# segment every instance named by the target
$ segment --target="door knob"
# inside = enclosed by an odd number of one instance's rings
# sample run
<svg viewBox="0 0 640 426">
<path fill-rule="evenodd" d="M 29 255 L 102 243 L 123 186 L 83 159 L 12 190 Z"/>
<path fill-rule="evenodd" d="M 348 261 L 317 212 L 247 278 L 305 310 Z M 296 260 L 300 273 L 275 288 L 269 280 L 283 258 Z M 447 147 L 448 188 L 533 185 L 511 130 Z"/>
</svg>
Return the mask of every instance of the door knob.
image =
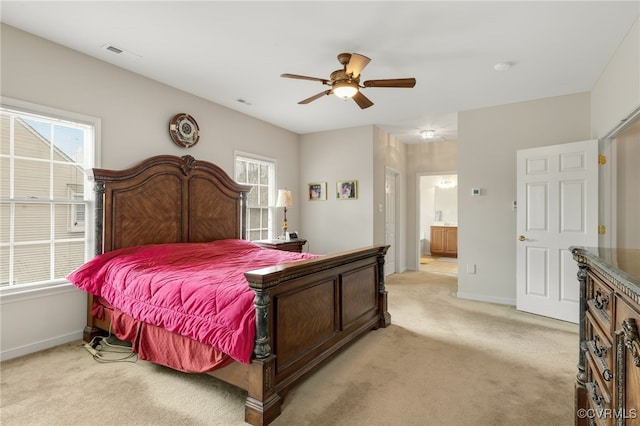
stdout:
<svg viewBox="0 0 640 426">
<path fill-rule="evenodd" d="M 527 238 L 523 235 L 520 235 L 518 239 L 521 241 L 525 241 L 526 239 Z"/>
</svg>

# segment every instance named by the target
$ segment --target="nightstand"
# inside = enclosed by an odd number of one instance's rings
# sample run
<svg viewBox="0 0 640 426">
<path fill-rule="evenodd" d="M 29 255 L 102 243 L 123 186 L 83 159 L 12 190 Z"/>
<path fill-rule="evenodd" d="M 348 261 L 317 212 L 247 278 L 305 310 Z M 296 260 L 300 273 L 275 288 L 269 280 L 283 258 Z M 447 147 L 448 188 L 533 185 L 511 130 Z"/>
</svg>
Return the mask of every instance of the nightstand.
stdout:
<svg viewBox="0 0 640 426">
<path fill-rule="evenodd" d="M 258 245 L 265 248 L 274 249 L 284 251 L 298 252 L 302 252 L 302 248 L 307 240 L 298 238 L 299 239 L 283 240 L 279 239 L 275 239 L 257 240 L 252 242 Z"/>
</svg>

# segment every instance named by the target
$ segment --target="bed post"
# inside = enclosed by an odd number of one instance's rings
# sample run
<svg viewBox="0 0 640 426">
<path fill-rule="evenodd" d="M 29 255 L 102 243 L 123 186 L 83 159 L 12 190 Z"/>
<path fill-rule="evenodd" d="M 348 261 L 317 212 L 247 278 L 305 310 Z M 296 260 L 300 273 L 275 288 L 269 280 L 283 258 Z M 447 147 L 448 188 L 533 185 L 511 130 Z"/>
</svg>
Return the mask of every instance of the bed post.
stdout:
<svg viewBox="0 0 640 426">
<path fill-rule="evenodd" d="M 255 426 L 260 425 L 267 425 L 281 414 L 282 400 L 280 396 L 275 390 L 275 355 L 270 355 L 266 358 L 258 359 L 254 359 L 249 366 L 248 377 L 249 377 L 248 388 L 248 395 L 245 404 L 245 421 Z"/>
<path fill-rule="evenodd" d="M 385 256 L 389 246 L 387 246 L 377 255 L 378 273 L 378 291 L 379 295 L 378 300 L 380 314 L 379 319 L 379 328 L 385 328 L 391 324 L 391 317 L 388 311 L 387 296 L 387 292 L 385 288 L 385 279 L 384 270 Z"/>
<path fill-rule="evenodd" d="M 259 359 L 267 358 L 271 352 L 270 340 L 268 326 L 268 318 L 270 299 L 268 292 L 262 290 L 254 289 L 256 295 L 254 299 L 254 305 L 256 309 L 256 331 L 254 353 L 255 357 Z"/>
<path fill-rule="evenodd" d="M 103 223 L 104 217 L 103 215 L 104 203 L 105 185 L 103 181 L 96 181 L 94 184 L 95 210 L 94 215 L 94 236 L 95 240 L 94 251 L 94 255 L 98 255 L 103 253 Z"/>
<path fill-rule="evenodd" d="M 247 200 L 248 192 L 241 192 L 240 195 L 240 239 L 247 240 Z"/>
<path fill-rule="evenodd" d="M 94 218 L 94 236 L 95 240 L 94 249 L 94 255 L 102 254 L 103 250 L 103 217 L 104 201 L 105 185 L 103 181 L 95 181 L 93 186 L 95 207 Z M 93 295 L 87 292 L 87 323 L 83 331 L 83 340 L 89 342 L 96 336 L 103 334 L 103 331 L 99 328 L 95 326 L 94 318 L 92 314 L 93 299 Z M 92 175 L 89 179 L 93 179 Z"/>
<path fill-rule="evenodd" d="M 248 396 L 245 405 L 245 421 L 253 425 L 267 425 L 281 413 L 282 399 L 279 394 L 275 392 L 275 362 L 276 356 L 271 353 L 269 330 L 269 319 L 270 297 L 268 290 L 254 288 L 255 295 L 254 304 L 256 311 L 256 332 L 254 352 L 254 358 L 249 367 Z"/>
</svg>

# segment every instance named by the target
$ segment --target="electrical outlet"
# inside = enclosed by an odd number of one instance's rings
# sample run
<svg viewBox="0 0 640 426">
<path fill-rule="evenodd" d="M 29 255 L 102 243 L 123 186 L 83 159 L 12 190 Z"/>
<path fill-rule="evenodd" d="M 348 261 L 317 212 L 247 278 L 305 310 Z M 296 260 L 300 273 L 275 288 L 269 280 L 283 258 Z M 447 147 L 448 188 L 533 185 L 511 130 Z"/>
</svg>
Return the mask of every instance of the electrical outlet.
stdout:
<svg viewBox="0 0 640 426">
<path fill-rule="evenodd" d="M 466 267 L 467 273 L 470 274 L 475 274 L 476 272 L 476 265 L 474 264 L 467 264 Z"/>
</svg>

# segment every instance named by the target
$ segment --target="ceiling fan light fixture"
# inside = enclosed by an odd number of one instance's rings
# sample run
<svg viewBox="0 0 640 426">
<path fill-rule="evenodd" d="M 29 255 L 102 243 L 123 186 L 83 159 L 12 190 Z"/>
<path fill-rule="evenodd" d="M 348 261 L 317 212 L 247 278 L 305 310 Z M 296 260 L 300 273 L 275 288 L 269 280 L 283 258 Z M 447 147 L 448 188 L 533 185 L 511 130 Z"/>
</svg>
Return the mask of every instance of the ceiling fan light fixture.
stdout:
<svg viewBox="0 0 640 426">
<path fill-rule="evenodd" d="M 416 83 L 416 78 L 403 78 L 385 79 L 367 80 L 360 84 L 361 72 L 368 63 L 370 59 L 363 55 L 355 53 L 342 53 L 338 55 L 338 60 L 343 67 L 341 69 L 335 70 L 331 73 L 329 79 L 287 73 L 281 74 L 281 77 L 305 80 L 317 81 L 332 88 L 323 91 L 303 100 L 298 102 L 298 104 L 307 104 L 316 100 L 326 95 L 332 94 L 344 100 L 353 99 L 355 104 L 361 109 L 366 109 L 373 106 L 373 102 L 362 93 L 361 89 L 372 87 L 383 88 L 413 88 Z"/>
<path fill-rule="evenodd" d="M 350 82 L 335 82 L 332 89 L 334 95 L 340 98 L 344 99 L 348 99 L 353 97 L 358 91 L 358 87 L 356 83 Z"/>
</svg>

